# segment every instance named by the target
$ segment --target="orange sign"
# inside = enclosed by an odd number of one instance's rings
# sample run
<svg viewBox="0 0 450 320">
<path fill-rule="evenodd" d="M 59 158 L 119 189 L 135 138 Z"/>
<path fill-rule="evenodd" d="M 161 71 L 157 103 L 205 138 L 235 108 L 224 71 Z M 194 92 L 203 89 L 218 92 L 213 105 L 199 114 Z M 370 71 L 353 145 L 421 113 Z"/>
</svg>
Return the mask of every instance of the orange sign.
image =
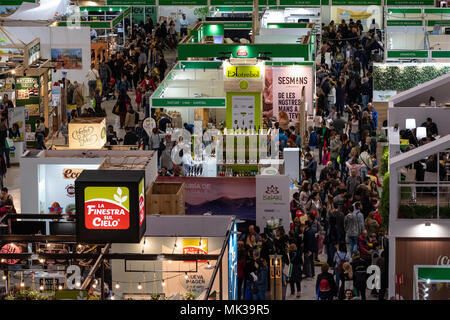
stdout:
<svg viewBox="0 0 450 320">
<path fill-rule="evenodd" d="M 208 250 L 207 239 L 193 238 L 184 238 L 183 241 L 183 254 L 208 254 Z M 205 262 L 208 260 L 203 260 L 201 261 L 197 261 L 200 262 Z M 187 262 L 195 262 L 193 261 L 184 261 Z"/>
</svg>

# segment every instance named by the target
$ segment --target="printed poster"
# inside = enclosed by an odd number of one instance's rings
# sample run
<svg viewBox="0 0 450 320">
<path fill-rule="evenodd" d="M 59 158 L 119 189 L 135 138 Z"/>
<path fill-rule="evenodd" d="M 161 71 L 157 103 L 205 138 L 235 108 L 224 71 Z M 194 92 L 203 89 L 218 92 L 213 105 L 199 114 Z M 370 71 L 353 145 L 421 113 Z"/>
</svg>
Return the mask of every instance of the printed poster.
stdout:
<svg viewBox="0 0 450 320">
<path fill-rule="evenodd" d="M 255 120 L 255 96 L 242 96 L 232 95 L 232 119 L 233 129 L 249 129 L 255 127 L 254 118 Z"/>
<path fill-rule="evenodd" d="M 288 119 L 290 123 L 298 123 L 300 119 L 300 109 L 302 104 L 306 103 L 305 107 L 308 114 L 312 114 L 312 91 L 313 87 L 312 70 L 312 66 L 302 66 L 296 65 L 294 66 L 272 67 L 273 116 L 279 120 Z"/>
<path fill-rule="evenodd" d="M 82 48 L 68 48 L 64 49 L 52 48 L 51 51 L 51 60 L 54 64 L 56 69 L 82 69 Z"/>
</svg>

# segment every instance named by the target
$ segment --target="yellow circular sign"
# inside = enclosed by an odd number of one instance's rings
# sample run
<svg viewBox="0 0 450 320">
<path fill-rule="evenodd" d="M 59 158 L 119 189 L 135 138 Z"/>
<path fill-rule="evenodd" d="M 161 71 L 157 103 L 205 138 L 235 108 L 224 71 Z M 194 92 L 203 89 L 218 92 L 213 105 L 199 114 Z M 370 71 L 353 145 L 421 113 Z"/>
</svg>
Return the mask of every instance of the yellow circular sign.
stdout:
<svg viewBox="0 0 450 320">
<path fill-rule="evenodd" d="M 248 83 L 246 80 L 241 80 L 239 83 L 239 85 L 240 89 L 244 90 L 248 89 L 249 84 Z"/>
</svg>

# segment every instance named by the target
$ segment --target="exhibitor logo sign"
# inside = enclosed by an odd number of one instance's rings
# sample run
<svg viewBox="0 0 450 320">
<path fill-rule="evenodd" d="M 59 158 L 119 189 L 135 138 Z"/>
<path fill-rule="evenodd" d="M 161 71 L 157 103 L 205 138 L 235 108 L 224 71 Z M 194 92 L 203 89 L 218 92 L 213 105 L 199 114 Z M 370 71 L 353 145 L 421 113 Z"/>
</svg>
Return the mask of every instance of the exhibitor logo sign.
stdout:
<svg viewBox="0 0 450 320">
<path fill-rule="evenodd" d="M 282 199 L 282 197 L 279 191 L 277 186 L 271 185 L 272 186 L 267 186 L 265 193 L 263 195 L 263 200 L 277 200 L 281 201 Z"/>
<path fill-rule="evenodd" d="M 247 57 L 248 55 L 248 51 L 246 49 L 242 48 L 238 50 L 236 54 L 237 56 L 242 57 Z"/>
<path fill-rule="evenodd" d="M 139 198 L 139 226 L 141 226 L 144 220 L 145 216 L 145 198 L 144 179 L 142 179 L 139 185 L 139 193 L 140 191 Z"/>
<path fill-rule="evenodd" d="M 87 229 L 102 230 L 111 230 L 128 229 L 130 225 L 129 189 L 126 187 L 86 187 L 84 191 L 85 193 L 85 202 L 84 206 L 85 210 L 85 226 Z"/>
<path fill-rule="evenodd" d="M 226 78 L 240 78 L 257 79 L 261 78 L 260 66 L 228 66 L 226 69 Z"/>
<path fill-rule="evenodd" d="M 84 169 L 78 168 L 64 168 L 63 171 L 63 178 L 66 179 L 74 179 L 78 178 L 78 177 Z"/>
</svg>

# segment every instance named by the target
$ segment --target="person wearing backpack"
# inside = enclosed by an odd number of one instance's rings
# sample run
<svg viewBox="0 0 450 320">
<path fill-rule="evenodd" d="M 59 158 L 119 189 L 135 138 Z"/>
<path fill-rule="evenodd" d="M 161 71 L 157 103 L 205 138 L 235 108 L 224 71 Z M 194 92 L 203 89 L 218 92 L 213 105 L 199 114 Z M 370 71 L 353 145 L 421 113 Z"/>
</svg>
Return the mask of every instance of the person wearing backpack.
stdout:
<svg viewBox="0 0 450 320">
<path fill-rule="evenodd" d="M 352 266 L 354 277 L 354 287 L 357 291 L 358 294 L 361 298 L 361 300 L 366 300 L 367 276 L 367 268 L 369 264 L 366 260 L 362 259 L 358 251 L 356 251 L 352 258 L 351 266 Z"/>
<path fill-rule="evenodd" d="M 336 294 L 337 293 L 335 280 L 334 279 L 331 273 L 327 272 L 329 271 L 329 265 L 326 263 L 321 266 L 321 271 L 322 271 L 318 276 L 316 282 L 316 290 L 318 298 L 318 300 L 333 300 L 333 298 Z"/>
<path fill-rule="evenodd" d="M 344 243 L 343 241 L 339 243 L 338 249 L 335 254 L 333 258 L 334 268 L 334 272 L 336 280 L 336 284 L 339 289 L 340 287 L 339 294 L 339 299 L 343 298 L 342 297 L 341 291 L 344 291 L 344 263 L 349 261 L 350 260 L 350 256 L 347 251 L 347 247 L 345 241 Z M 342 289 L 340 285 L 340 284 L 341 280 L 342 282 Z"/>
</svg>

